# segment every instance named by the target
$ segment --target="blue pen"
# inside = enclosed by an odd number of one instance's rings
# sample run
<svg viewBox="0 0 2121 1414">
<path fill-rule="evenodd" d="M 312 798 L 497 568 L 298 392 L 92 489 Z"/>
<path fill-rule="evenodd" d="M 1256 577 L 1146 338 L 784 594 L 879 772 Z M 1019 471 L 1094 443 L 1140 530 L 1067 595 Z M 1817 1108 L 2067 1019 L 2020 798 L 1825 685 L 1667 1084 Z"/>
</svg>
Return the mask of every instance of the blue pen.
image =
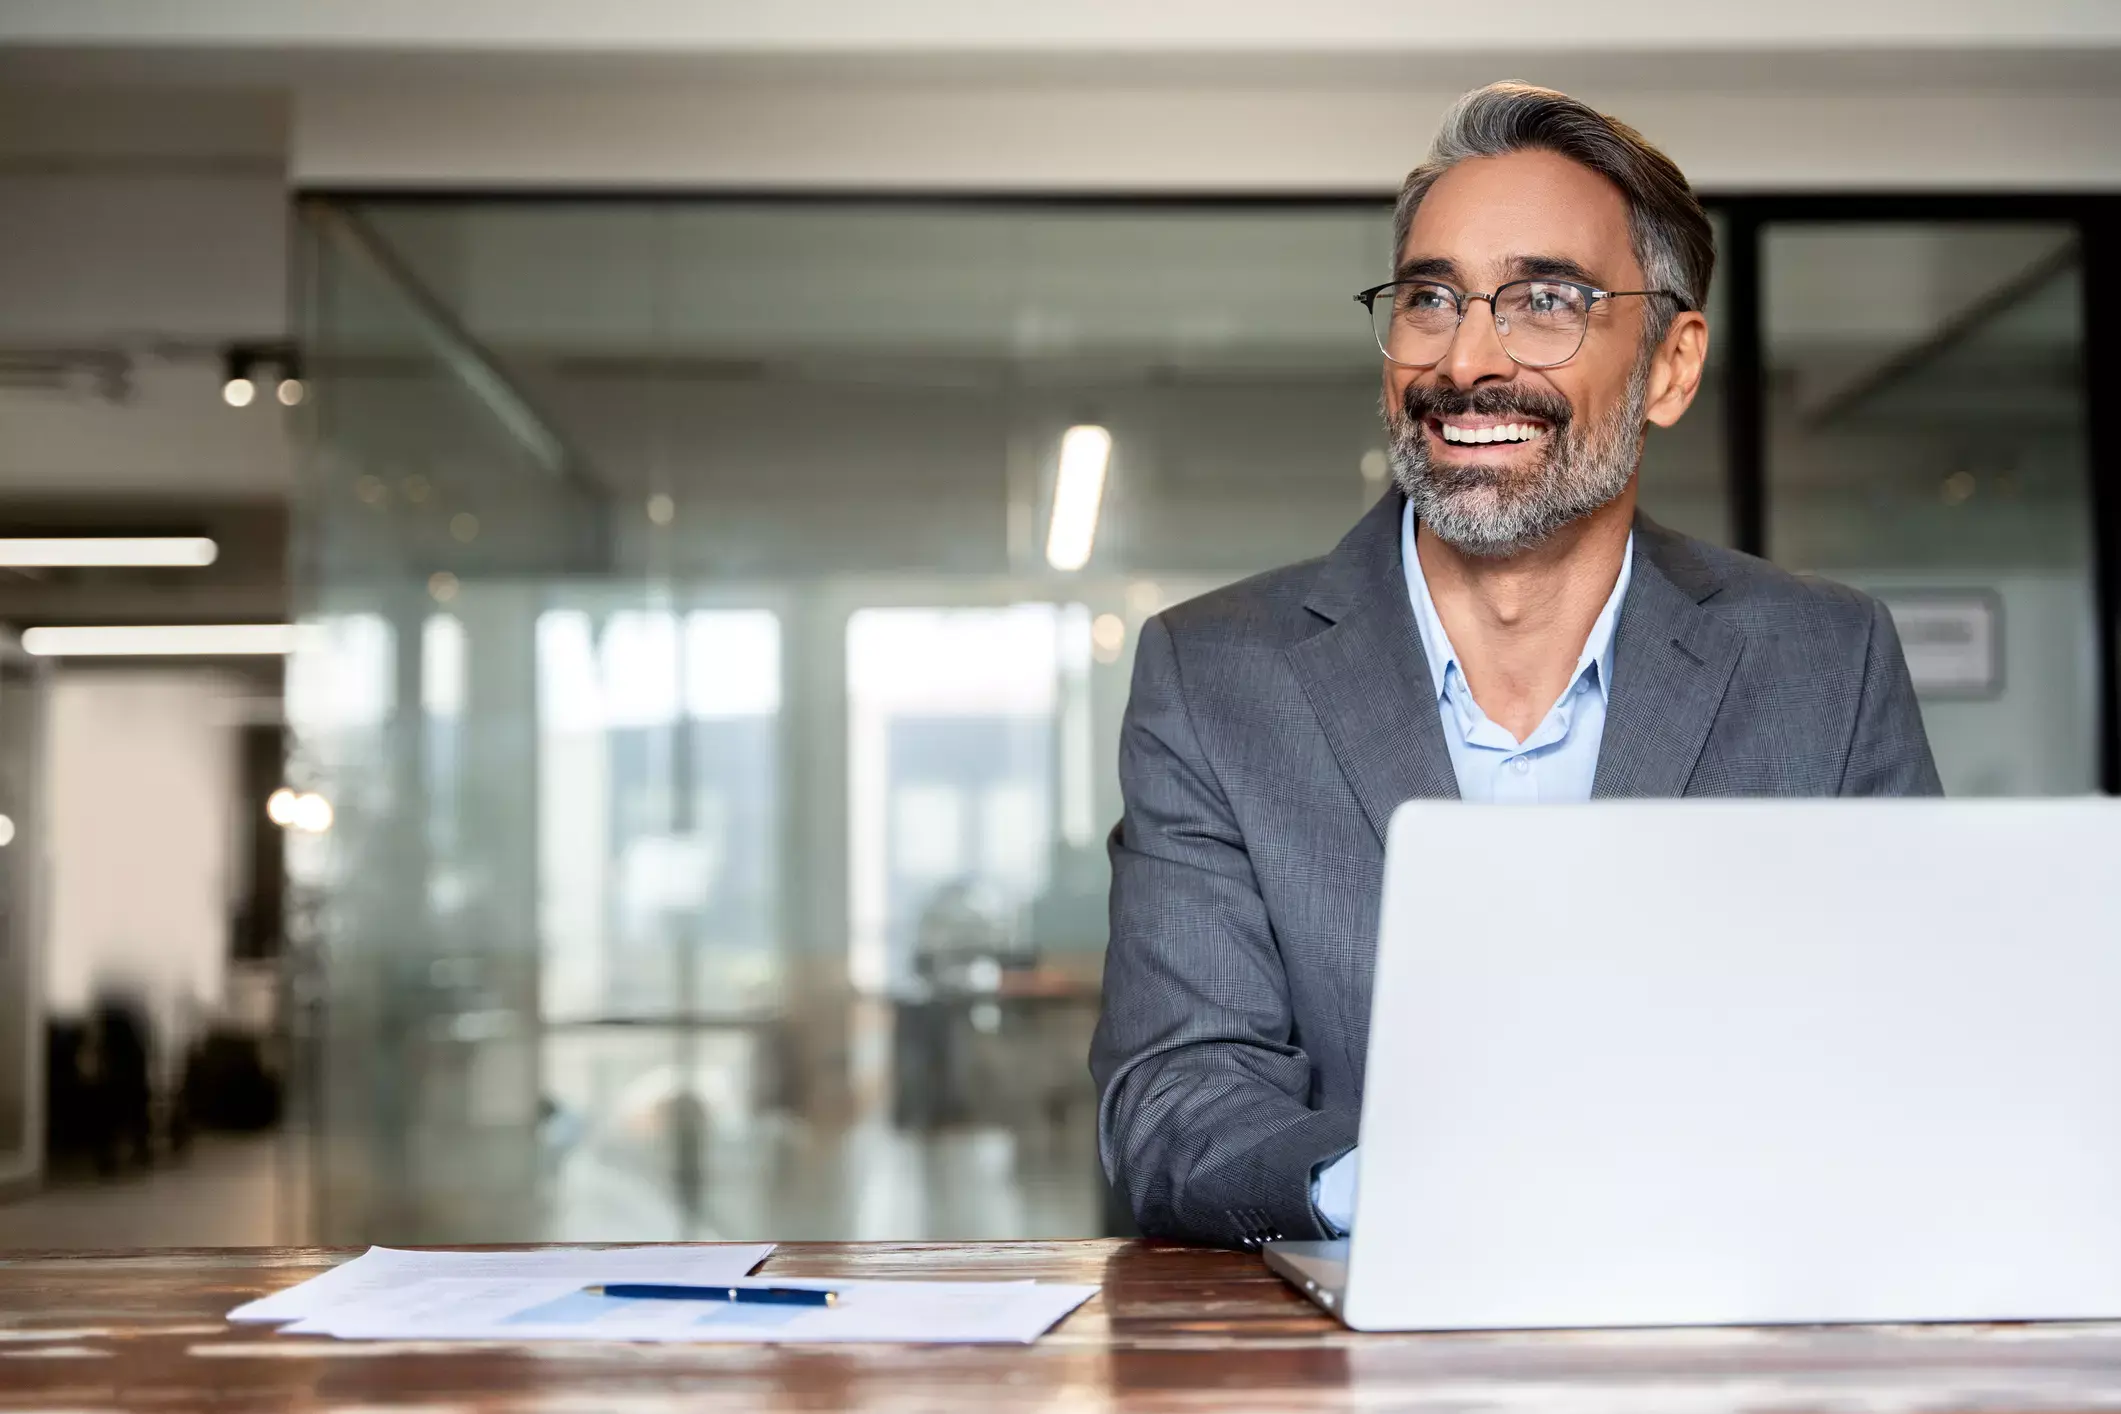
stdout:
<svg viewBox="0 0 2121 1414">
<path fill-rule="evenodd" d="M 585 1292 L 622 1299 L 714 1301 L 738 1303 L 814 1306 L 830 1307 L 836 1304 L 838 1293 L 830 1290 L 781 1287 L 743 1287 L 613 1283 L 586 1287 Z"/>
</svg>

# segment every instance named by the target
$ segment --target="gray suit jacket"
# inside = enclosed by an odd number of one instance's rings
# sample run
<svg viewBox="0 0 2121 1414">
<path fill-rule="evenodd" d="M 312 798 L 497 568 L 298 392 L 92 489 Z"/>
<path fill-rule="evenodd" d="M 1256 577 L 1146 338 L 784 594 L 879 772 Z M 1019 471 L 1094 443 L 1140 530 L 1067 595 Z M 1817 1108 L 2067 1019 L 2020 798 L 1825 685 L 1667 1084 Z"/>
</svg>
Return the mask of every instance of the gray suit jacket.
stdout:
<svg viewBox="0 0 2121 1414">
<path fill-rule="evenodd" d="M 1251 1247 L 1270 1235 L 1326 1236 L 1309 1194 L 1314 1170 L 1356 1144 L 1387 819 L 1404 800 L 1458 795 L 1400 562 L 1401 496 L 1380 501 L 1328 557 L 1253 578 L 1169 610 L 1143 626 L 1119 753 L 1125 815 L 1111 837 L 1111 925 L 1102 1014 L 1092 1047 L 1102 1161 L 1145 1232 Z M 1614 683 L 1595 777 L 1594 796 L 1923 795 L 1941 791 L 1899 643 L 1888 615 L 1868 597 L 1637 521 L 1632 579 L 1616 632 Z"/>
</svg>

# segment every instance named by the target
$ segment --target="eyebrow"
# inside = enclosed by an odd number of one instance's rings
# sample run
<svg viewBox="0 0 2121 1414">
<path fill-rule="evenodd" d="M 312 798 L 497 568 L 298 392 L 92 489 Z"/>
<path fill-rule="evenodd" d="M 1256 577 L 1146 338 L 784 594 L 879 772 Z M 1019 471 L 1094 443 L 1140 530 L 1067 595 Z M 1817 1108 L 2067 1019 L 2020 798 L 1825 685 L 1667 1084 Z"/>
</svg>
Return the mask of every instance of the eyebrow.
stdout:
<svg viewBox="0 0 2121 1414">
<path fill-rule="evenodd" d="M 1599 287 L 1601 282 L 1582 264 L 1566 257 L 1534 254 L 1521 254 L 1508 257 L 1501 263 L 1507 280 L 1548 278 L 1575 281 Z M 1414 258 L 1402 262 L 1395 272 L 1396 280 L 1434 280 L 1462 286 L 1461 271 L 1449 258 L 1431 256 Z"/>
<path fill-rule="evenodd" d="M 1446 258 L 1433 256 L 1409 259 L 1400 264 L 1395 273 L 1395 280 L 1431 279 L 1455 284 L 1459 282 L 1459 271 L 1454 262 Z"/>
<path fill-rule="evenodd" d="M 1602 283 L 1585 267 L 1578 262 L 1565 257 L 1545 255 L 1518 255 L 1507 258 L 1504 266 L 1513 278 L 1546 278 L 1575 281 L 1599 287 Z"/>
</svg>

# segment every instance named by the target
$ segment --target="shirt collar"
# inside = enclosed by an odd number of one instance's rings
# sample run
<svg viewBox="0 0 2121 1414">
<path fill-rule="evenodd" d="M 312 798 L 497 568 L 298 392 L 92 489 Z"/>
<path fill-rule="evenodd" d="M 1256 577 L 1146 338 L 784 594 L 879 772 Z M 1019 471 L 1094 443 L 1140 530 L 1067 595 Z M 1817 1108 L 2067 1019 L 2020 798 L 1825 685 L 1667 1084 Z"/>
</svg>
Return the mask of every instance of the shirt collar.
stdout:
<svg viewBox="0 0 2121 1414">
<path fill-rule="evenodd" d="M 1406 585 L 1439 701 L 1447 694 L 1449 673 L 1455 669 L 1462 678 L 1463 672 L 1428 590 L 1416 550 L 1414 513 L 1410 502 L 1403 510 L 1401 554 Z M 1632 576 L 1634 534 L 1631 529 L 1615 585 L 1590 630 L 1570 680 L 1572 685 L 1595 665 L 1594 681 L 1603 699 L 1610 701 L 1618 617 Z"/>
</svg>

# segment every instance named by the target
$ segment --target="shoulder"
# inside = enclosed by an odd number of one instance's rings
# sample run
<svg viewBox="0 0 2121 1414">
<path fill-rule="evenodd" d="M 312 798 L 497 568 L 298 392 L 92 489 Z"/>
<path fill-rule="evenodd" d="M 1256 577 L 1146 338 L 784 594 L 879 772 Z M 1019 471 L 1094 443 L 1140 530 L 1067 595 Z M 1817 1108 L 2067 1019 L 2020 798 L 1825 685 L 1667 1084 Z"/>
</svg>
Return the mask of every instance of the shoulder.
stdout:
<svg viewBox="0 0 2121 1414">
<path fill-rule="evenodd" d="M 1821 631 L 1867 638 L 1881 610 L 1875 599 L 1857 590 L 1818 576 L 1796 574 L 1757 557 L 1679 534 L 1643 518 L 1637 524 L 1638 552 L 1706 611 L 1749 638 Z"/>
<path fill-rule="evenodd" d="M 1168 608 L 1155 621 L 1179 648 L 1268 648 L 1278 651 L 1317 626 L 1304 606 L 1326 562 L 1323 557 L 1260 573 Z"/>
</svg>

